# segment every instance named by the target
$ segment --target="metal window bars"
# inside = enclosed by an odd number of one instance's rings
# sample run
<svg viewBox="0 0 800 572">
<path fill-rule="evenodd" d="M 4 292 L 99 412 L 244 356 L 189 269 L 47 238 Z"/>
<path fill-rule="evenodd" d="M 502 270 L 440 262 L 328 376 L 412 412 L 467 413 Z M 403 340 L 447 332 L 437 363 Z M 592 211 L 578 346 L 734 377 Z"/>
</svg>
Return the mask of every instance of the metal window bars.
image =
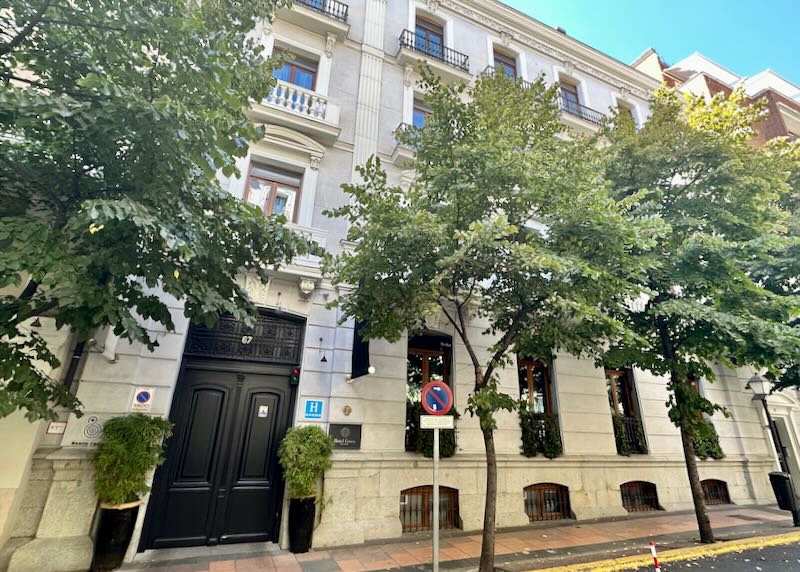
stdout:
<svg viewBox="0 0 800 572">
<path fill-rule="evenodd" d="M 540 483 L 524 487 L 524 502 L 525 510 L 530 522 L 538 521 L 568 519 L 572 517 L 569 498 L 569 492 L 568 487 L 554 483 Z"/>
<path fill-rule="evenodd" d="M 401 491 L 400 500 L 400 518 L 403 532 L 410 532 L 427 531 L 432 529 L 433 499 L 433 488 L 430 484 L 412 488 Z M 440 486 L 440 529 L 454 529 L 461 528 L 457 489 Z"/>
<path fill-rule="evenodd" d="M 633 481 L 624 483 L 620 487 L 623 507 L 629 512 L 640 512 L 661 510 L 658 500 L 656 487 L 653 483 L 642 481 Z"/>
<path fill-rule="evenodd" d="M 708 505 L 714 505 L 731 504 L 727 483 L 725 481 L 714 479 L 706 479 L 701 482 L 705 504 Z"/>
</svg>

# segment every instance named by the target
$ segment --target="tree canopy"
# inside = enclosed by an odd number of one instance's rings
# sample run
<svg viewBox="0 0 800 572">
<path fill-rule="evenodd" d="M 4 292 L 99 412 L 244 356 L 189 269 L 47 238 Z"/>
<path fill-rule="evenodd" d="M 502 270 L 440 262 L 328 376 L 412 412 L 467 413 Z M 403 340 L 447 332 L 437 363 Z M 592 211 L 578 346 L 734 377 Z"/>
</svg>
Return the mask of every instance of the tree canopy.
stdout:
<svg viewBox="0 0 800 572">
<path fill-rule="evenodd" d="M 79 407 L 73 395 L 43 373 L 40 363 L 57 364 L 57 359 L 29 321 L 45 316 L 85 338 L 96 327 L 107 325 L 122 337 L 154 346 L 142 324 L 145 319 L 173 327 L 168 310 L 155 288 L 184 301 L 187 316 L 210 324 L 221 311 L 248 320 L 253 308 L 244 290 L 235 281 L 239 271 L 253 272 L 266 282 L 268 269 L 308 250 L 306 242 L 285 226 L 283 218 L 266 218 L 258 208 L 242 203 L 220 189 L 216 173 L 234 174 L 236 158 L 246 155 L 249 142 L 259 139 L 263 130 L 246 117 L 251 100 L 262 100 L 272 86 L 272 64 L 264 54 L 258 22 L 270 17 L 280 0 L 186 2 L 182 0 L 78 0 L 71 2 L 9 0 L 0 7 L 0 380 L 0 417 L 22 408 L 30 419 L 54 416 L 54 406 Z"/>
<path fill-rule="evenodd" d="M 599 177 L 599 154 L 592 140 L 565 136 L 555 98 L 557 86 L 547 87 L 542 77 L 528 86 L 498 73 L 481 76 L 472 87 L 443 84 L 424 67 L 421 87 L 432 113 L 423 127 L 400 132 L 397 137 L 416 151 L 415 178 L 408 188 L 391 184 L 378 159 L 373 158 L 359 170 L 363 181 L 343 187 L 353 200 L 331 213 L 347 219 L 354 252 L 342 254 L 333 267 L 334 281 L 359 286 L 340 301 L 345 314 L 366 322 L 365 335 L 395 341 L 405 332 L 424 329 L 426 317 L 442 311 L 465 347 L 474 368 L 474 386 L 468 401 L 470 413 L 479 418 L 487 455 L 487 488 L 481 570 L 493 570 L 496 476 L 493 436 L 495 411 L 515 408 L 517 399 L 499 390 L 495 371 L 517 353 L 547 358 L 559 349 L 579 355 L 598 352 L 605 341 L 625 334 L 612 308 L 639 294 L 638 283 L 650 267 L 650 259 L 640 253 L 661 229 L 656 219 L 644 216 L 633 222 L 626 219 L 624 204 L 612 200 Z M 480 349 L 483 334 L 492 341 L 488 353 Z"/>
<path fill-rule="evenodd" d="M 749 145 L 753 123 L 762 116 L 759 106 L 745 106 L 739 93 L 706 100 L 697 96 L 684 103 L 672 90 L 663 89 L 654 96 L 649 120 L 639 132 L 620 123 L 606 130 L 605 176 L 615 198 L 626 202 L 630 220 L 653 216 L 665 222 L 669 231 L 659 236 L 651 252 L 658 264 L 648 271 L 642 285 L 644 306 L 627 308 L 620 318 L 636 336 L 636 343 L 613 343 L 605 359 L 615 365 L 634 365 L 669 377 L 669 417 L 681 429 L 685 455 L 703 542 L 714 540 L 704 506 L 691 437 L 705 414 L 711 415 L 720 408 L 693 389 L 691 378 L 714 380 L 714 363 L 730 367 L 749 366 L 777 370 L 800 351 L 800 331 L 787 323 L 798 313 L 798 299 L 788 293 L 779 294 L 767 287 L 764 274 L 756 271 L 763 263 L 798 242 L 790 227 L 791 217 L 784 200 L 797 191 L 783 159 L 776 154 Z"/>
</svg>

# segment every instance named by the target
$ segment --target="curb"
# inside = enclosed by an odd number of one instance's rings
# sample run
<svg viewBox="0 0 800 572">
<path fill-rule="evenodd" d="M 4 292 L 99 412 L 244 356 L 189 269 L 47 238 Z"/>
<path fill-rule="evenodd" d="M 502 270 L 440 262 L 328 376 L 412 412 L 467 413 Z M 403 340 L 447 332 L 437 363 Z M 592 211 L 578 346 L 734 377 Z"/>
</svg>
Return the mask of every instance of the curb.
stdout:
<svg viewBox="0 0 800 572">
<path fill-rule="evenodd" d="M 800 541 L 800 531 L 772 536 L 750 538 L 728 541 L 712 545 L 696 546 L 677 549 L 667 550 L 659 554 L 659 560 L 662 564 L 753 549 L 788 544 Z M 612 572 L 628 570 L 644 566 L 652 566 L 653 560 L 649 552 L 640 556 L 632 556 L 539 569 L 524 571 L 528 572 L 581 572 L 585 571 L 600 572 Z"/>
</svg>

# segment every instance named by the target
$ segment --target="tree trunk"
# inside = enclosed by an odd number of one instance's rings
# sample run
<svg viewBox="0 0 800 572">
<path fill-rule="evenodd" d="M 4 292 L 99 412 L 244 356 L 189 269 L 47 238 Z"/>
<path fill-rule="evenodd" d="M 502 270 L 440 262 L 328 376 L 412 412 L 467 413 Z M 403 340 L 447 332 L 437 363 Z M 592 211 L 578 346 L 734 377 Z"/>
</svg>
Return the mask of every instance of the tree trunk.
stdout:
<svg viewBox="0 0 800 572">
<path fill-rule="evenodd" d="M 691 421 L 685 413 L 681 415 L 680 424 L 680 431 L 687 471 L 701 542 L 706 543 L 714 543 L 715 539 L 706 507 L 697 465 L 697 460 L 693 443 Z"/>
<path fill-rule="evenodd" d="M 492 428 L 482 428 L 486 455 L 486 490 L 484 516 L 479 572 L 494 572 L 495 546 L 496 504 L 497 492 L 497 463 Z"/>
</svg>

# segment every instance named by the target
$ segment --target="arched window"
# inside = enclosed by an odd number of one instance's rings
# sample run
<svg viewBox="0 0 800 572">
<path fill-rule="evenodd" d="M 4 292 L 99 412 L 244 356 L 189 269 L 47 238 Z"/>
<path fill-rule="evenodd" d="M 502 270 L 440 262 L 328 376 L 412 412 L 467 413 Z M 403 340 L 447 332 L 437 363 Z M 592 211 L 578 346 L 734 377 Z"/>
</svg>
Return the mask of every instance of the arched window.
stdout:
<svg viewBox="0 0 800 572">
<path fill-rule="evenodd" d="M 709 505 L 732 504 L 730 498 L 727 484 L 725 481 L 714 479 L 706 479 L 701 482 L 705 504 Z"/>
<path fill-rule="evenodd" d="M 403 532 L 411 532 L 431 530 L 433 517 L 433 486 L 425 485 L 402 490 L 400 496 L 400 518 Z M 452 529 L 461 528 L 461 521 L 459 513 L 458 496 L 458 490 L 451 487 L 439 486 L 440 496 L 439 504 L 440 514 L 440 529 Z"/>
<path fill-rule="evenodd" d="M 407 451 L 417 451 L 418 421 L 421 410 L 420 401 L 422 388 L 430 381 L 442 381 L 452 387 L 450 380 L 450 371 L 452 340 L 451 336 L 431 332 L 422 335 L 411 337 L 408 342 L 407 363 L 407 408 L 405 446 Z"/>
<path fill-rule="evenodd" d="M 569 492 L 568 487 L 553 483 L 538 483 L 524 487 L 524 497 L 525 511 L 530 521 L 556 520 L 572 518 L 569 499 Z"/>
<path fill-rule="evenodd" d="M 623 506 L 627 511 L 632 512 L 663 510 L 659 504 L 657 494 L 656 485 L 652 483 L 643 481 L 632 481 L 624 483 L 620 486 Z"/>
</svg>

